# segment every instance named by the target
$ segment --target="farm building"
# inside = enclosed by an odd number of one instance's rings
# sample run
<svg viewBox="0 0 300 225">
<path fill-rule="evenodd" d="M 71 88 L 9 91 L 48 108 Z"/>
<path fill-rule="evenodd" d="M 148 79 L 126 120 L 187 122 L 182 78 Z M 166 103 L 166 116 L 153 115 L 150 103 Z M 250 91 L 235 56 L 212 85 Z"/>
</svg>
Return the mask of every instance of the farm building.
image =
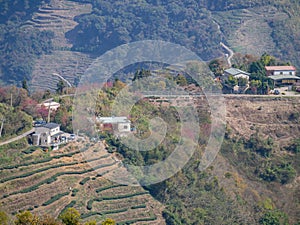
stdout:
<svg viewBox="0 0 300 225">
<path fill-rule="evenodd" d="M 272 75 L 274 76 L 269 76 L 269 77 L 273 82 L 274 86 L 281 86 L 292 85 L 300 82 L 300 77 L 299 77 L 292 75 Z"/>
<path fill-rule="evenodd" d="M 265 66 L 266 74 L 268 76 L 287 75 L 296 76 L 296 68 L 293 66 Z"/>
<path fill-rule="evenodd" d="M 230 69 L 226 69 L 224 72 L 224 76 L 227 77 L 231 75 L 232 76 L 237 79 L 242 78 L 249 80 L 250 74 L 251 73 L 248 73 L 239 69 L 235 68 L 228 68 Z"/>
<path fill-rule="evenodd" d="M 131 130 L 131 121 L 126 117 L 97 117 L 96 120 L 96 122 L 100 131 L 104 131 L 115 132 L 122 134 L 123 133 L 130 132 Z"/>
<path fill-rule="evenodd" d="M 39 105 L 39 107 L 43 107 L 42 106 L 48 109 L 50 109 L 50 111 L 58 111 L 56 110 L 60 107 L 60 103 L 53 101 L 49 102 L 45 102 Z"/>
<path fill-rule="evenodd" d="M 57 148 L 62 139 L 62 136 L 64 133 L 60 131 L 60 125 L 55 123 L 47 123 L 40 126 L 35 127 L 35 131 L 32 137 L 33 137 L 33 145 L 45 147 L 53 147 Z"/>
</svg>

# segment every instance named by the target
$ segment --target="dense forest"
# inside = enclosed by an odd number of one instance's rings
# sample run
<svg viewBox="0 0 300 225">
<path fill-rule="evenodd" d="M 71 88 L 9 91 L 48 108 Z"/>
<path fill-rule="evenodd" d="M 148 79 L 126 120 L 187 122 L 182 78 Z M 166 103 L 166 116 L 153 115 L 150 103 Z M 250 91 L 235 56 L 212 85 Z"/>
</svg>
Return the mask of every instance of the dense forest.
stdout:
<svg viewBox="0 0 300 225">
<path fill-rule="evenodd" d="M 51 53 L 52 48 L 51 40 L 53 37 L 53 32 L 49 31 L 40 31 L 35 29 L 22 27 L 22 25 L 38 8 L 45 1 L 14 1 L 12 4 L 11 1 L 1 1 L 0 6 L 0 80 L 7 84 L 15 84 L 20 86 L 22 81 L 24 80 L 30 81 L 33 67 L 36 58 L 43 54 Z"/>
<path fill-rule="evenodd" d="M 215 57 L 219 55 L 218 47 L 221 38 L 217 31 L 217 27 L 213 24 L 208 11 L 204 8 L 199 6 L 197 1 L 190 1 L 189 3 L 178 1 L 170 3 L 169 2 L 147 1 L 138 1 L 132 4 L 122 1 L 92 1 L 94 8 L 92 14 L 80 16 L 77 20 L 80 24 L 66 35 L 74 42 L 74 50 L 89 52 L 100 54 L 121 44 L 139 40 L 152 39 L 156 39 L 173 42 L 184 46 L 200 54 L 206 60 L 210 57 Z"/>
<path fill-rule="evenodd" d="M 124 1 L 82 0 L 73 0 L 82 3 L 91 3 L 93 7 L 92 13 L 82 15 L 74 18 L 79 24 L 72 30 L 66 33 L 66 37 L 73 43 L 72 51 L 79 51 L 99 56 L 106 51 L 122 44 L 145 39 L 156 39 L 173 42 L 182 45 L 195 52 L 204 60 L 209 60 L 221 56 L 223 49 L 219 46 L 220 41 L 227 43 L 229 37 L 239 25 L 239 21 L 243 20 L 242 16 L 232 17 L 230 13 L 239 12 L 244 9 L 253 9 L 263 7 L 274 7 L 279 11 L 287 15 L 286 19 L 265 19 L 272 30 L 271 36 L 275 44 L 275 49 L 270 53 L 283 60 L 289 61 L 299 67 L 299 32 L 299 5 L 296 0 L 288 0 L 282 1 L 274 0 L 262 2 L 257 0 L 247 1 L 228 1 L 224 0 L 204 1 L 170 1 L 148 0 L 129 2 Z M 24 78 L 30 82 L 35 59 L 43 54 L 49 54 L 54 49 L 50 41 L 55 37 L 52 31 L 41 31 L 23 26 L 24 22 L 28 20 L 41 4 L 49 3 L 49 1 L 15 1 L 11 4 L 8 0 L 0 2 L 0 56 L 1 67 L 0 74 L 1 82 L 19 85 Z M 224 12 L 221 27 L 217 27 L 215 15 L 219 12 Z M 227 16 L 226 12 L 230 12 Z"/>
<path fill-rule="evenodd" d="M 280 58 L 291 61 L 299 65 L 298 59 L 299 51 L 297 43 L 299 39 L 299 17 L 298 10 L 296 10 L 299 6 L 296 1 L 260 1 L 256 0 L 250 1 L 227 1 L 223 0 L 217 1 L 165 1 L 150 0 L 146 1 L 138 1 L 131 3 L 120 1 L 107 1 L 96 0 L 92 1 L 83 1 L 92 3 L 93 7 L 93 13 L 86 15 L 80 16 L 76 19 L 80 24 L 66 35 L 75 43 L 73 49 L 86 52 L 100 54 L 116 46 L 133 41 L 149 39 L 159 39 L 180 44 L 190 49 L 198 54 L 205 60 L 211 59 L 220 56 L 221 48 L 219 45 L 220 41 L 226 41 L 227 37 L 234 31 L 230 28 L 233 24 L 238 25 L 235 18 L 228 18 L 231 22 L 222 24 L 221 33 L 218 31 L 218 27 L 214 22 L 214 18 L 213 14 L 216 12 L 231 11 L 265 6 L 270 7 L 274 7 L 283 12 L 289 15 L 288 19 L 281 20 L 269 20 L 268 23 L 272 30 L 272 37 L 277 47 L 275 55 Z"/>
</svg>

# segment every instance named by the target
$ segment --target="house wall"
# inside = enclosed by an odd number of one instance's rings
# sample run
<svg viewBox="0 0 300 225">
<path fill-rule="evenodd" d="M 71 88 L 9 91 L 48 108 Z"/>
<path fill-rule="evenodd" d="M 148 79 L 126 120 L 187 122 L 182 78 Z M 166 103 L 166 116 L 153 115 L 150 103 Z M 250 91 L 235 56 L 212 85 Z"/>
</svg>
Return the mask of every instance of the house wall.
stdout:
<svg viewBox="0 0 300 225">
<path fill-rule="evenodd" d="M 40 145 L 43 146 L 49 146 L 51 143 L 51 136 L 47 133 L 42 133 L 40 136 Z"/>
<path fill-rule="evenodd" d="M 236 79 L 241 78 L 243 78 L 249 80 L 249 76 L 244 74 L 239 74 L 234 76 Z"/>
<path fill-rule="evenodd" d="M 50 130 L 50 135 L 52 136 L 60 132 L 60 127 L 55 128 Z"/>
<path fill-rule="evenodd" d="M 121 132 L 130 132 L 131 130 L 130 123 L 119 123 L 118 126 L 118 131 Z"/>
<path fill-rule="evenodd" d="M 272 71 L 269 73 L 267 74 L 270 75 L 296 75 L 296 72 L 291 70 L 292 71 Z"/>
</svg>

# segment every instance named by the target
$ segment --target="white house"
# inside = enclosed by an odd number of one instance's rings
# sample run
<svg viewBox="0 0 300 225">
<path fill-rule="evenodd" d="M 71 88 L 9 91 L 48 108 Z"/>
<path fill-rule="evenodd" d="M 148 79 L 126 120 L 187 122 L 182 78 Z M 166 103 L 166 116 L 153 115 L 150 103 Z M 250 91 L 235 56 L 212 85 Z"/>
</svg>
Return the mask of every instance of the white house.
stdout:
<svg viewBox="0 0 300 225">
<path fill-rule="evenodd" d="M 266 74 L 268 76 L 286 75 L 292 76 L 296 76 L 296 68 L 293 66 L 265 66 Z"/>
<path fill-rule="evenodd" d="M 97 117 L 96 119 L 96 123 L 98 124 L 101 131 L 115 131 L 120 133 L 124 133 L 132 131 L 131 130 L 131 121 L 126 117 Z"/>
<path fill-rule="evenodd" d="M 47 108 L 48 108 L 52 111 L 56 111 L 60 106 L 60 103 L 53 101 L 49 102 L 45 102 L 40 105 L 42 105 Z"/>
<path fill-rule="evenodd" d="M 237 79 L 240 78 L 244 78 L 248 80 L 249 80 L 250 74 L 251 73 L 248 73 L 239 69 L 235 68 L 228 68 L 230 69 L 226 69 L 224 72 L 224 76 L 228 77 L 228 76 L 232 75 L 233 77 Z"/>
<path fill-rule="evenodd" d="M 34 145 L 47 147 L 52 146 L 58 146 L 58 145 L 61 141 L 61 137 L 63 134 L 64 133 L 60 131 L 60 125 L 55 123 L 48 123 L 41 125 L 42 126 L 35 127 L 35 132 L 33 135 L 33 143 Z"/>
</svg>

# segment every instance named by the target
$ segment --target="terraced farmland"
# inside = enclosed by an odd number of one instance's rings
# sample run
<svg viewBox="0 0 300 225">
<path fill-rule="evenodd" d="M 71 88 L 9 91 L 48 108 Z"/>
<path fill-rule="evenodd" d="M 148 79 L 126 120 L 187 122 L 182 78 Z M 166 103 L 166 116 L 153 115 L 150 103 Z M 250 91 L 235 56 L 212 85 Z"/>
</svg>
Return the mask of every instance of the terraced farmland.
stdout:
<svg viewBox="0 0 300 225">
<path fill-rule="evenodd" d="M 288 16 L 284 13 L 280 12 L 275 8 L 270 6 L 261 7 L 248 9 L 241 9 L 217 12 L 212 15 L 219 25 L 219 29 L 223 34 L 224 39 L 227 43 L 234 51 L 246 54 L 261 55 L 265 52 L 272 54 L 276 54 L 277 49 L 274 41 L 272 37 L 272 29 L 269 25 L 270 21 L 281 20 Z"/>
<path fill-rule="evenodd" d="M 51 74 L 58 73 L 73 84 L 75 79 L 81 76 L 87 68 L 92 63 L 92 58 L 85 54 L 78 52 L 71 51 L 72 44 L 65 38 L 65 33 L 74 28 L 78 24 L 74 21 L 74 17 L 83 14 L 91 12 L 91 4 L 83 4 L 66 0 L 51 0 L 49 4 L 46 4 L 40 8 L 38 12 L 33 15 L 32 19 L 27 21 L 23 26 L 25 28 L 29 26 L 40 30 L 49 30 L 54 32 L 54 39 L 52 40 L 54 48 L 53 53 L 43 56 L 35 62 L 35 67 L 32 75 L 31 88 L 37 90 L 47 90 L 45 89 L 55 90 L 59 79 L 58 77 Z"/>
<path fill-rule="evenodd" d="M 28 161 L 16 165 L 0 167 L 0 204 L 5 211 L 16 213 L 22 210 L 29 210 L 39 214 L 50 214 L 56 217 L 69 207 L 74 207 L 81 213 L 83 220 L 87 220 L 94 219 L 99 222 L 108 217 L 115 219 L 118 224 L 164 224 L 162 216 L 162 206 L 156 201 L 151 196 L 146 190 L 138 186 L 132 187 L 115 183 L 107 179 L 112 173 L 117 172 L 126 171 L 113 154 L 108 154 L 101 143 L 95 143 L 91 145 L 82 141 L 81 143 L 72 143 L 57 151 L 52 151 L 49 157 L 32 162 Z M 42 152 L 39 154 L 47 154 Z M 88 159 L 85 155 L 89 155 Z"/>
</svg>

